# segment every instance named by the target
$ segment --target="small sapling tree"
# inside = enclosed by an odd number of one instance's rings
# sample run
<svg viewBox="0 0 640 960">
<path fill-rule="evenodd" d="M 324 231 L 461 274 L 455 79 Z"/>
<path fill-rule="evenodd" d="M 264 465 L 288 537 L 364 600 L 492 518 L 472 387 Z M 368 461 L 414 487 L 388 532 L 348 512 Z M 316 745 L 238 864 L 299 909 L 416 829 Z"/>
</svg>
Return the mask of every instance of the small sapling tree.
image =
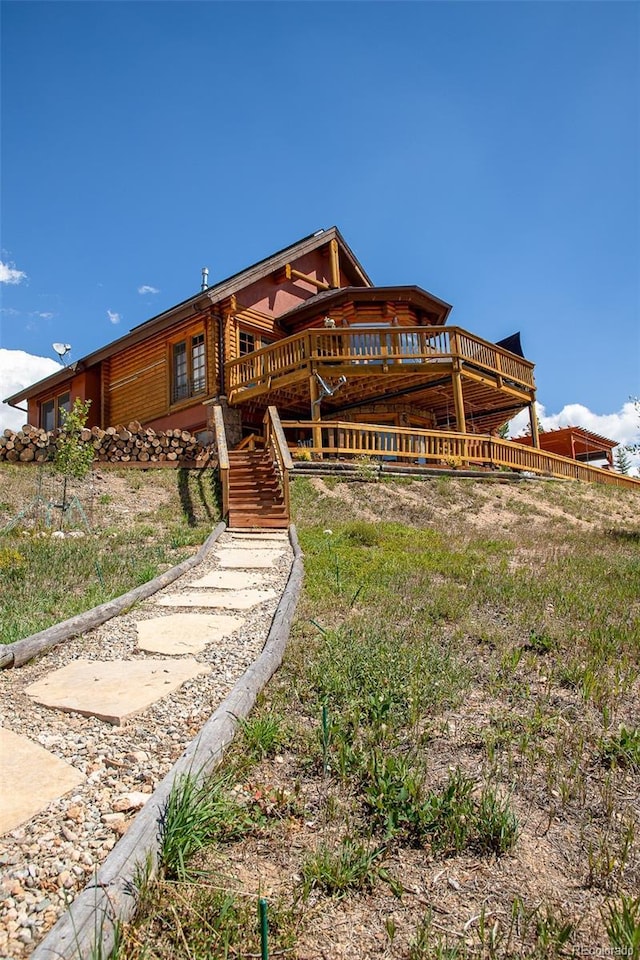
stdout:
<svg viewBox="0 0 640 960">
<path fill-rule="evenodd" d="M 71 411 L 62 411 L 62 427 L 56 443 L 56 449 L 53 460 L 54 470 L 63 477 L 63 487 L 61 527 L 67 507 L 67 486 L 70 478 L 83 479 L 90 472 L 94 456 L 93 445 L 82 440 L 81 435 L 82 431 L 85 427 L 91 401 L 82 401 L 76 397 Z"/>
</svg>

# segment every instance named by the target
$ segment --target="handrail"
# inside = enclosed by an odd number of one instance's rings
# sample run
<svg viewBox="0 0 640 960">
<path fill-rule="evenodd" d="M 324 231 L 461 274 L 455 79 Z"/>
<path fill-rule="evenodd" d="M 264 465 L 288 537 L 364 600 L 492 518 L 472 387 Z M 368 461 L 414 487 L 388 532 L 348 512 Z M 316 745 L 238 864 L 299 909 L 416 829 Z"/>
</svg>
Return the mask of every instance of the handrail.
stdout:
<svg viewBox="0 0 640 960">
<path fill-rule="evenodd" d="M 312 444 L 305 448 L 311 453 L 338 456 L 368 456 L 422 462 L 434 461 L 458 467 L 468 463 L 507 468 L 560 478 L 628 487 L 640 492 L 640 478 L 635 478 L 591 466 L 533 447 L 487 435 L 428 430 L 416 428 L 401 428 L 377 424 L 332 420 L 312 421 L 282 421 L 283 430 L 308 430 L 313 438 L 313 429 L 321 431 L 322 446 Z"/>
<path fill-rule="evenodd" d="M 234 448 L 236 451 L 247 450 L 252 451 L 256 449 L 256 444 L 264 445 L 264 438 L 258 434 L 252 433 L 241 440 Z"/>
<path fill-rule="evenodd" d="M 276 406 L 269 406 L 264 414 L 265 447 L 271 451 L 275 463 L 284 501 L 287 518 L 290 518 L 290 490 L 289 473 L 293 468 L 293 463 Z"/>
<path fill-rule="evenodd" d="M 352 366 L 375 365 L 387 370 L 392 366 L 397 368 L 456 359 L 465 367 L 488 371 L 525 390 L 534 390 L 533 363 L 497 345 L 476 336 L 459 327 L 363 326 L 332 329 L 311 328 L 226 363 L 227 390 L 230 396 L 251 389 L 265 390 L 275 387 L 279 378 L 300 374 L 300 379 L 309 373 L 315 365 L 342 363 Z"/>
<path fill-rule="evenodd" d="M 229 473 L 230 465 L 228 453 L 228 449 L 222 409 L 218 404 L 213 407 L 213 417 L 220 478 L 222 494 L 222 512 L 223 518 L 227 518 L 229 511 Z"/>
</svg>

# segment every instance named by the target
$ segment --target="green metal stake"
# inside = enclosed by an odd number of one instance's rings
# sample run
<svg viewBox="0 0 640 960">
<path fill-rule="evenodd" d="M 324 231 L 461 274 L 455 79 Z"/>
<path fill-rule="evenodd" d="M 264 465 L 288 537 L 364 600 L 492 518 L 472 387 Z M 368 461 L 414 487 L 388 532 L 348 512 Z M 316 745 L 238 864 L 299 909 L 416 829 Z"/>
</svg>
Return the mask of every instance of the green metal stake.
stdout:
<svg viewBox="0 0 640 960">
<path fill-rule="evenodd" d="M 328 769 L 329 728 L 328 719 L 328 712 L 326 704 L 323 704 L 322 709 L 322 734 L 323 756 L 323 771 L 325 776 L 327 775 Z"/>
<path fill-rule="evenodd" d="M 263 898 L 259 898 L 259 905 L 260 928 L 261 936 L 261 960 L 269 960 L 268 941 L 268 929 L 267 906 L 267 900 Z"/>
</svg>

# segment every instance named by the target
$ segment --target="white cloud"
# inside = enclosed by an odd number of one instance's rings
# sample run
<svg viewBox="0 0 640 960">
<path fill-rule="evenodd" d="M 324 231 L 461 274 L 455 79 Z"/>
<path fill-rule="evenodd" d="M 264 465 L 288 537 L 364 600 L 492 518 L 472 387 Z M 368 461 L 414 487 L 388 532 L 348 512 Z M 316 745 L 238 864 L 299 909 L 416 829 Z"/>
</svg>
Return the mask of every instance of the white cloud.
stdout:
<svg viewBox="0 0 640 960">
<path fill-rule="evenodd" d="M 121 317 L 118 312 L 114 312 L 110 310 L 107 310 L 107 314 L 110 321 L 113 325 L 120 323 Z"/>
<path fill-rule="evenodd" d="M 15 430 L 20 428 L 28 421 L 26 412 L 15 409 L 2 402 L 4 398 L 13 394 L 22 388 L 30 385 L 46 377 L 60 369 L 62 365 L 51 358 L 35 356 L 20 350 L 11 350 L 0 348 L 0 431 L 9 428 Z"/>
<path fill-rule="evenodd" d="M 150 285 L 143 285 L 138 288 L 138 294 L 156 294 L 160 292 L 158 289 Z"/>
<path fill-rule="evenodd" d="M 627 401 L 618 412 L 607 414 L 595 414 L 582 404 L 567 404 L 558 413 L 547 415 L 544 406 L 537 402 L 536 406 L 539 420 L 545 432 L 568 426 L 578 426 L 624 445 L 640 444 L 640 418 L 637 409 L 632 401 Z M 528 410 L 520 412 L 509 424 L 509 434 L 513 439 L 523 435 L 529 426 Z M 634 474 L 640 475 L 640 454 L 634 454 L 629 456 L 632 462 Z"/>
<path fill-rule="evenodd" d="M 26 278 L 26 273 L 15 268 L 15 267 L 0 261 L 0 282 L 10 284 L 18 284 Z"/>
<path fill-rule="evenodd" d="M 54 313 L 50 312 L 44 312 L 34 311 L 31 315 L 40 319 L 48 320 L 54 317 Z"/>
</svg>

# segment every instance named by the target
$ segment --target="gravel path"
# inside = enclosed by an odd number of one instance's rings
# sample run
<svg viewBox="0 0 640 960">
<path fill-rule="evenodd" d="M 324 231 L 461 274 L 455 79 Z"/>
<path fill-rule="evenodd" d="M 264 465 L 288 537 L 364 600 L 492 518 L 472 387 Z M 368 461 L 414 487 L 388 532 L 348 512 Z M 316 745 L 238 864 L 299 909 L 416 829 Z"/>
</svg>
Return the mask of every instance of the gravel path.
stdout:
<svg viewBox="0 0 640 960">
<path fill-rule="evenodd" d="M 263 647 L 274 614 L 287 581 L 293 556 L 289 542 L 283 540 L 284 552 L 272 568 L 260 571 L 264 587 L 275 590 L 275 598 L 236 615 L 246 618 L 242 628 L 196 656 L 196 660 L 213 666 L 211 673 L 195 678 L 119 727 L 73 713 L 64 713 L 41 707 L 23 693 L 26 686 L 78 658 L 101 660 L 155 657 L 136 649 L 136 621 L 177 612 L 154 602 L 164 593 L 175 593 L 219 566 L 220 549 L 233 544 L 233 534 L 224 532 L 203 562 L 169 587 L 133 609 L 77 639 L 64 643 L 33 663 L 0 673 L 0 725 L 30 738 L 80 770 L 88 778 L 70 794 L 54 802 L 25 825 L 0 838 L 0 957 L 12 960 L 28 956 L 127 829 L 136 812 L 158 784 Z"/>
</svg>

